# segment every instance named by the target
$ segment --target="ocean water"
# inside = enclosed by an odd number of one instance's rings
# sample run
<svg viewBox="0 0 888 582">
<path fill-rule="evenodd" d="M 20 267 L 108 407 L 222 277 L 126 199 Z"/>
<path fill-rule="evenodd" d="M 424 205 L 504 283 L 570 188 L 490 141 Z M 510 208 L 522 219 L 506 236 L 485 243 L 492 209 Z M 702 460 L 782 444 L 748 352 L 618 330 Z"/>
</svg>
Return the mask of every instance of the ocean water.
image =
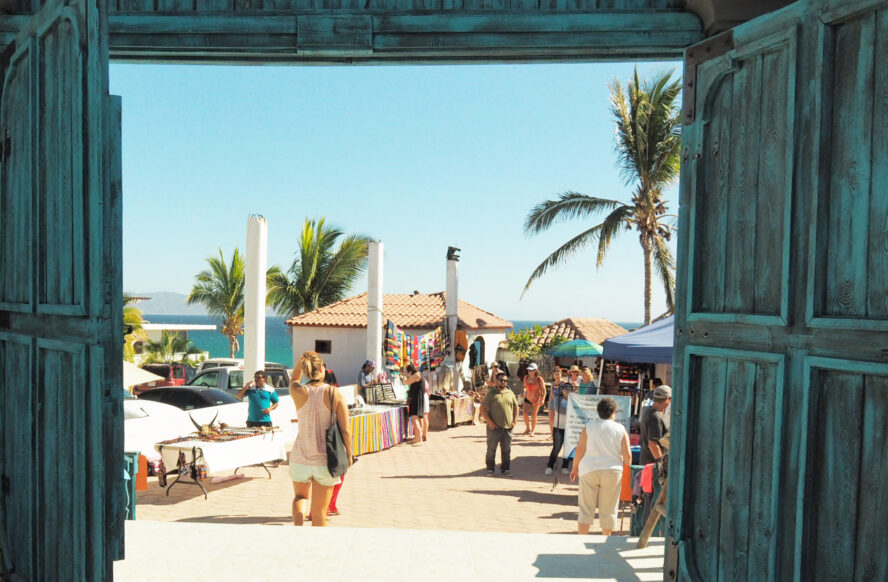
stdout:
<svg viewBox="0 0 888 582">
<path fill-rule="evenodd" d="M 145 314 L 142 318 L 152 323 L 207 324 L 217 324 L 217 331 L 195 331 L 189 332 L 189 337 L 199 349 L 209 352 L 211 358 L 228 357 L 228 339 L 218 331 L 221 327 L 219 321 L 210 316 L 200 315 L 159 315 Z M 266 317 L 266 361 L 293 366 L 289 329 L 283 317 Z M 513 320 L 514 330 L 518 331 L 537 325 L 545 326 L 553 322 L 549 320 Z M 621 322 L 614 322 L 626 329 L 630 330 L 641 325 L 636 322 L 625 323 Z M 242 346 L 235 357 L 243 358 L 243 335 L 239 339 Z"/>
</svg>

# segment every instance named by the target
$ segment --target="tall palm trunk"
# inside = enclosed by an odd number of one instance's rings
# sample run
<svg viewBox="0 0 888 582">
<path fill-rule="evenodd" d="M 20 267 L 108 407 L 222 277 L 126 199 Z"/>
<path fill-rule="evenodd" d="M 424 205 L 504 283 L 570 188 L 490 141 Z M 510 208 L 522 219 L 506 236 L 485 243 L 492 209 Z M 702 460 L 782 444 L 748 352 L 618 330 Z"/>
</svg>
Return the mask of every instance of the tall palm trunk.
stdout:
<svg viewBox="0 0 888 582">
<path fill-rule="evenodd" d="M 644 268 L 644 325 L 649 325 L 651 321 L 652 276 L 652 248 L 651 241 L 647 233 L 643 232 L 640 236 L 640 242 L 643 250 Z"/>
<path fill-rule="evenodd" d="M 229 358 L 235 358 L 237 350 L 239 349 L 239 343 L 236 335 L 228 335 L 229 343 Z"/>
</svg>

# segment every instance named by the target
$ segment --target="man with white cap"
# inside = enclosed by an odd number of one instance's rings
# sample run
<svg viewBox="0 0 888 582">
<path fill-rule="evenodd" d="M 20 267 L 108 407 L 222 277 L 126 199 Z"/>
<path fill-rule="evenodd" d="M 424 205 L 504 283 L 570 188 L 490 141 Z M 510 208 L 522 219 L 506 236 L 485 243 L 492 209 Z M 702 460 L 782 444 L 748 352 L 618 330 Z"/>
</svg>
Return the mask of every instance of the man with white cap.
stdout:
<svg viewBox="0 0 888 582">
<path fill-rule="evenodd" d="M 652 393 L 653 401 L 652 406 L 643 408 L 640 420 L 640 461 L 642 465 L 654 462 L 665 454 L 664 446 L 659 441 L 669 433 L 664 416 L 664 412 L 671 403 L 671 387 L 663 385 L 655 388 Z"/>
<path fill-rule="evenodd" d="M 671 403 L 671 387 L 663 384 L 655 388 L 652 393 L 653 402 L 651 406 L 643 408 L 640 417 L 640 463 L 644 465 L 655 463 L 666 454 L 666 446 L 669 430 L 665 419 L 664 413 Z M 645 524 L 652 510 L 653 500 L 652 493 L 644 492 L 642 496 L 644 504 L 643 521 Z"/>
</svg>

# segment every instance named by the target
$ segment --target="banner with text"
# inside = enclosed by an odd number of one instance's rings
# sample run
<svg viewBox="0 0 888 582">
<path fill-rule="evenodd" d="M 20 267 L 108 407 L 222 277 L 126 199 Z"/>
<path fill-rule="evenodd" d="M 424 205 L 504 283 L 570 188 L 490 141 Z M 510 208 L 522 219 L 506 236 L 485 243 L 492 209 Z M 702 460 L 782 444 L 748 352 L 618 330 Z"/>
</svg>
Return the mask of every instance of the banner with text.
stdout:
<svg viewBox="0 0 888 582">
<path fill-rule="evenodd" d="M 599 418 L 597 408 L 598 402 L 605 398 L 610 397 L 616 401 L 618 408 L 615 421 L 624 425 L 628 434 L 630 427 L 630 418 L 631 396 L 582 395 L 571 392 L 568 398 L 564 450 L 564 454 L 568 456 L 573 453 L 578 442 L 579 436 L 587 421 Z"/>
</svg>

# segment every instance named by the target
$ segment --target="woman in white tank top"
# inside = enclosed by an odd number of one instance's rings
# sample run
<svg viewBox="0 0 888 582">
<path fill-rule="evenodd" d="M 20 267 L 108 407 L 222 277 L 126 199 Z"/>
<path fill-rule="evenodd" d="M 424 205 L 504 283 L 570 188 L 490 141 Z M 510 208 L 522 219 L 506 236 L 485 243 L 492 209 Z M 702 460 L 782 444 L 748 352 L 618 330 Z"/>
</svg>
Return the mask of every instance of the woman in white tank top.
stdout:
<svg viewBox="0 0 888 582">
<path fill-rule="evenodd" d="M 623 426 L 614 421 L 617 410 L 617 403 L 611 398 L 604 398 L 597 405 L 599 419 L 588 421 L 580 434 L 570 479 L 575 482 L 579 477 L 579 505 L 578 534 L 588 534 L 597 507 L 603 535 L 607 536 L 611 534 L 616 520 L 621 489 L 623 466 L 631 464 L 631 457 L 628 434 Z"/>
<path fill-rule="evenodd" d="M 325 440 L 325 432 L 332 422 L 337 422 L 345 445 L 350 467 L 352 463 L 352 441 L 349 429 L 347 406 L 339 391 L 324 382 L 325 366 L 320 356 L 314 352 L 305 352 L 296 364 L 290 387 L 290 394 L 297 409 L 299 424 L 297 437 L 289 457 L 289 470 L 295 493 L 292 508 L 294 525 L 303 525 L 311 499 L 312 526 L 327 526 L 326 514 L 333 488 L 340 481 L 339 477 L 334 478 L 328 470 Z M 304 374 L 310 380 L 304 385 L 299 382 Z"/>
</svg>

